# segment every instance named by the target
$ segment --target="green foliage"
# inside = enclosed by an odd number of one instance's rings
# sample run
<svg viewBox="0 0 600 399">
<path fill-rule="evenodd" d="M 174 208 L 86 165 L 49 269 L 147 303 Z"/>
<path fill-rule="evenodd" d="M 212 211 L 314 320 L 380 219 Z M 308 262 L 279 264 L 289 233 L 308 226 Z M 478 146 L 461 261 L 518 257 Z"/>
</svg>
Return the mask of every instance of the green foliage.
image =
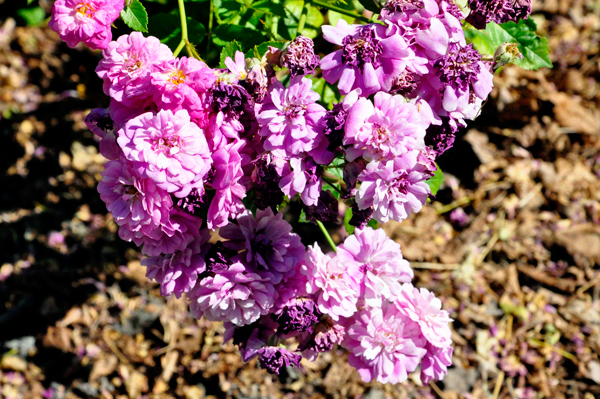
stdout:
<svg viewBox="0 0 600 399">
<path fill-rule="evenodd" d="M 533 20 L 530 18 L 525 20 L 521 20 L 518 24 L 514 22 L 509 22 L 501 24 L 488 23 L 485 30 L 478 30 L 472 27 L 465 27 L 465 35 L 468 42 L 473 43 L 474 47 L 483 55 L 493 55 L 501 44 L 508 42 L 516 43 L 523 57 L 522 59 L 518 59 L 513 63 L 522 68 L 532 70 L 536 70 L 543 67 L 552 67 L 552 63 L 549 56 L 548 40 L 536 34 L 537 26 Z"/>
<path fill-rule="evenodd" d="M 349 235 L 353 234 L 355 229 L 355 226 L 350 225 L 350 221 L 353 215 L 352 208 L 348 207 L 346 210 L 344 217 L 344 221 L 343 222 L 346 230 Z"/>
<path fill-rule="evenodd" d="M 148 32 L 148 16 L 147 12 L 145 8 L 139 0 L 133 0 L 130 4 L 123 9 L 121 13 L 121 17 L 125 24 L 134 30 L 144 32 Z"/>
<path fill-rule="evenodd" d="M 25 21 L 28 26 L 36 26 L 42 23 L 46 19 L 46 14 L 45 10 L 41 7 L 35 7 L 31 8 L 23 8 L 18 10 L 17 13 Z"/>
<path fill-rule="evenodd" d="M 444 180 L 444 175 L 440 167 L 436 164 L 437 169 L 435 173 L 427 182 L 431 190 L 431 195 L 436 195 L 439 190 L 440 187 Z"/>
<path fill-rule="evenodd" d="M 282 21 L 285 25 L 287 32 L 287 38 L 291 39 L 296 36 L 298 23 L 304 7 L 304 0 L 287 0 L 285 3 L 286 16 Z M 302 33 L 305 36 L 311 38 L 316 38 L 320 33 L 320 28 L 324 21 L 324 17 L 320 10 L 315 7 L 310 7 L 307 14 L 306 23 Z"/>
<path fill-rule="evenodd" d="M 166 44 L 173 50 L 176 48 L 180 41 L 181 37 L 181 32 L 180 17 L 176 9 L 174 12 L 151 15 L 149 25 L 149 34 L 160 39 L 161 42 Z M 187 19 L 188 37 L 189 41 L 196 45 L 202 41 L 206 34 L 206 30 L 203 24 L 189 17 Z"/>
<path fill-rule="evenodd" d="M 269 50 L 269 46 L 279 48 L 277 49 L 282 49 L 286 42 L 280 41 L 267 41 L 269 42 L 264 42 L 258 45 L 251 49 L 245 54 L 246 58 L 256 58 L 261 59 L 264 54 Z"/>
<path fill-rule="evenodd" d="M 241 45 L 242 49 L 248 49 L 255 45 L 262 43 L 266 38 L 260 31 L 237 25 L 224 24 L 217 26 L 213 32 L 212 40 L 214 44 L 221 46 L 225 46 L 234 40 L 239 40 Z"/>
<path fill-rule="evenodd" d="M 367 10 L 371 11 L 375 13 L 379 13 L 380 12 L 380 8 L 378 5 L 376 0 L 359 0 L 360 4 Z"/>
<path fill-rule="evenodd" d="M 233 40 L 233 41 L 229 43 L 225 46 L 221 52 L 220 57 L 220 63 L 219 68 L 227 68 L 225 64 L 225 60 L 228 56 L 229 57 L 233 60 L 235 60 L 235 55 L 236 51 L 242 51 L 242 47 L 240 45 L 237 41 Z"/>
<path fill-rule="evenodd" d="M 306 214 L 304 210 L 305 209 L 302 209 L 299 216 L 298 222 L 301 223 L 309 223 L 309 222 L 306 218 Z"/>
</svg>

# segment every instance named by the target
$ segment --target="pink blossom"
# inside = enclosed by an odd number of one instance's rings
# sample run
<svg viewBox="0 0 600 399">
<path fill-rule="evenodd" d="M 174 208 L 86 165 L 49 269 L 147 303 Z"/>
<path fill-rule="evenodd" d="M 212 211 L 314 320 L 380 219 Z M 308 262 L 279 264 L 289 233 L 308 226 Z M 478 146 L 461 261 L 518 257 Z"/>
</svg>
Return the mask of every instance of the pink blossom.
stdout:
<svg viewBox="0 0 600 399">
<path fill-rule="evenodd" d="M 124 0 L 56 0 L 53 5 L 51 18 L 49 22 L 49 27 L 58 33 L 61 39 L 67 43 L 70 47 L 75 47 L 79 42 L 83 42 L 89 47 L 93 49 L 105 49 L 112 38 L 111 25 L 119 16 L 124 6 Z"/>
<path fill-rule="evenodd" d="M 422 115 L 414 104 L 409 103 L 400 95 L 395 96 L 379 91 L 374 98 L 374 103 L 367 99 L 361 98 L 349 109 L 345 126 L 344 145 L 350 146 L 346 151 L 346 157 L 350 162 L 361 156 L 367 160 L 387 160 L 402 155 L 411 150 L 421 150 L 426 147 L 424 141 L 426 130 L 430 123 L 426 114 Z"/>
<path fill-rule="evenodd" d="M 95 108 L 85 118 L 86 126 L 95 134 L 100 138 L 99 148 L 101 155 L 110 160 L 116 160 L 120 158 L 122 154 L 122 151 L 117 144 L 114 132 L 114 124 L 111 118 L 109 109 L 101 109 Z"/>
<path fill-rule="evenodd" d="M 126 241 L 137 240 L 136 244 L 140 245 L 141 237 L 150 235 L 159 230 L 162 224 L 169 220 L 169 215 L 173 205 L 169 194 L 157 186 L 152 179 L 141 177 L 131 163 L 124 160 L 110 161 L 105 164 L 105 169 L 102 173 L 102 178 L 97 187 L 100 197 L 106 204 L 108 210 L 112 215 L 119 228 L 119 236 Z"/>
<path fill-rule="evenodd" d="M 243 264 L 238 262 L 230 265 L 228 269 L 212 276 L 200 280 L 188 295 L 190 302 L 190 309 L 192 316 L 199 319 L 203 316 L 212 321 L 219 321 L 230 322 L 237 326 L 241 326 L 253 323 L 262 315 L 268 314 L 272 307 L 277 294 L 269 280 L 249 271 Z"/>
<path fill-rule="evenodd" d="M 144 255 L 153 256 L 164 254 L 170 254 L 176 251 L 184 250 L 194 238 L 198 236 L 202 223 L 202 219 L 183 211 L 177 207 L 173 207 L 170 211 L 168 219 L 161 223 L 160 229 L 154 230 L 151 234 L 140 237 L 135 237 L 134 241 L 138 246 L 143 245 L 142 252 Z"/>
<path fill-rule="evenodd" d="M 243 80 L 246 78 L 247 74 L 246 68 L 245 57 L 244 53 L 240 51 L 236 51 L 235 56 L 235 61 L 230 57 L 226 57 L 224 62 L 227 67 L 235 76 L 239 80 Z"/>
<path fill-rule="evenodd" d="M 239 182 L 243 176 L 242 165 L 242 158 L 239 151 L 245 146 L 245 141 L 239 141 L 223 147 L 218 150 L 212 155 L 214 172 L 210 184 L 216 191 L 215 195 L 208 210 L 207 223 L 209 229 L 226 226 L 230 217 L 234 219 L 245 211 L 245 207 L 242 201 L 246 194 L 246 189 Z"/>
<path fill-rule="evenodd" d="M 422 333 L 429 343 L 439 348 L 446 347 L 451 345 L 451 331 L 448 325 L 452 320 L 446 311 L 441 309 L 441 301 L 431 292 L 424 288 L 418 289 L 410 284 L 403 284 L 402 291 L 395 303 L 401 313 L 405 315 L 415 322 L 418 323 Z"/>
<path fill-rule="evenodd" d="M 338 260 L 361 286 L 361 295 L 368 307 L 380 307 L 383 300 L 393 301 L 401 291 L 401 286 L 398 282 L 410 282 L 415 274 L 407 262 L 402 256 L 400 245 L 389 238 L 382 229 L 373 230 L 370 226 L 363 229 L 356 229 L 353 235 L 349 236 L 337 249 L 337 256 Z"/>
<path fill-rule="evenodd" d="M 180 198 L 186 197 L 194 187 L 203 193 L 204 178 L 210 169 L 212 161 L 206 140 L 202 130 L 195 124 L 190 121 L 190 117 L 187 111 L 181 110 L 173 114 L 170 110 L 161 110 L 156 114 L 149 112 L 129 120 L 119 132 L 117 141 L 128 159 L 139 164 L 144 171 L 145 175 L 154 180 L 157 186 Z"/>
<path fill-rule="evenodd" d="M 359 289 L 358 285 L 347 271 L 347 267 L 331 254 L 324 254 L 316 242 L 313 246 L 308 248 L 304 260 L 301 270 L 301 272 L 309 277 L 306 287 L 306 291 L 314 297 L 320 312 L 324 314 L 328 314 L 331 318 L 337 321 L 341 317 L 349 317 L 357 311 L 356 305 L 359 293 Z"/>
<path fill-rule="evenodd" d="M 321 175 L 322 173 L 322 168 L 318 166 L 311 157 L 306 157 L 302 159 L 298 158 L 292 158 L 289 163 L 289 167 L 285 167 L 279 185 L 283 193 L 290 198 L 298 194 L 306 206 L 310 206 L 317 205 L 322 185 Z"/>
<path fill-rule="evenodd" d="M 390 220 L 403 221 L 411 212 L 419 212 L 426 201 L 431 191 L 426 182 L 431 176 L 429 170 L 422 164 L 418 162 L 420 151 L 414 150 L 388 161 L 371 161 L 358 177 L 361 185 L 356 197 L 356 201 L 360 209 L 374 208 L 373 218 L 379 222 L 384 223 Z"/>
<path fill-rule="evenodd" d="M 311 90 L 312 82 L 307 78 L 298 76 L 291 79 L 290 85 L 287 89 L 279 82 L 274 83 L 271 87 L 260 112 L 257 117 L 259 123 L 262 127 L 259 134 L 265 138 L 264 149 L 273 152 L 276 156 L 287 159 L 298 155 L 302 152 L 311 151 L 314 147 L 315 138 L 322 133 L 323 126 L 318 123 L 327 110 L 315 102 L 320 98 L 318 94 Z"/>
<path fill-rule="evenodd" d="M 429 343 L 426 346 L 427 352 L 423 358 L 421 365 L 421 373 L 420 377 L 422 382 L 427 385 L 431 381 L 437 381 L 442 380 L 447 373 L 447 367 L 452 364 L 452 358 L 453 348 L 452 346 L 448 346 L 440 348 L 434 346 Z"/>
<path fill-rule="evenodd" d="M 103 88 L 106 95 L 130 107 L 142 107 L 152 94 L 150 74 L 156 70 L 157 64 L 174 59 L 173 54 L 169 48 L 155 37 L 145 37 L 139 32 L 132 32 L 131 34 L 121 36 L 115 41 L 110 42 L 103 52 L 103 58 L 99 63 L 96 69 L 96 73 L 104 81 Z"/>
<path fill-rule="evenodd" d="M 227 247 L 241 252 L 238 256 L 248 264 L 253 266 L 255 272 L 270 279 L 273 284 L 277 284 L 285 277 L 290 277 L 295 273 L 297 265 L 303 258 L 305 249 L 298 235 L 292 232 L 292 226 L 283 219 L 283 214 L 278 212 L 275 216 L 271 208 L 256 211 L 256 219 L 249 213 L 237 218 L 238 225 L 234 224 L 229 224 L 220 229 L 219 233 L 222 237 L 231 240 L 223 244 Z"/>
<path fill-rule="evenodd" d="M 160 283 L 160 291 L 161 295 L 166 296 L 174 294 L 179 298 L 183 293 L 188 292 L 195 286 L 199 274 L 206 270 L 205 256 L 210 246 L 208 242 L 210 235 L 207 230 L 202 230 L 199 236 L 192 241 L 185 249 L 177 251 L 171 254 L 148 257 L 142 260 L 141 264 L 147 267 L 146 276 Z"/>
<path fill-rule="evenodd" d="M 395 384 L 406 380 L 409 373 L 415 370 L 426 353 L 426 341 L 420 334 L 418 325 L 398 312 L 394 305 L 384 302 L 382 308 L 369 308 L 361 310 L 348 321 L 347 334 L 342 345 L 351 352 L 348 358 L 349 364 L 356 368 L 363 381 L 368 382 L 375 380 L 379 382 Z"/>
<path fill-rule="evenodd" d="M 343 95 L 357 88 L 361 89 L 361 95 L 366 97 L 378 91 L 389 91 L 392 87 L 393 79 L 405 69 L 407 61 L 414 55 L 401 35 L 394 34 L 390 35 L 386 34 L 386 27 L 378 24 L 358 25 L 349 25 L 344 19 L 340 19 L 335 27 L 326 25 L 322 27 L 324 39 L 343 48 L 324 56 L 320 64 L 325 80 L 332 84 L 339 80 L 337 87 Z"/>
</svg>

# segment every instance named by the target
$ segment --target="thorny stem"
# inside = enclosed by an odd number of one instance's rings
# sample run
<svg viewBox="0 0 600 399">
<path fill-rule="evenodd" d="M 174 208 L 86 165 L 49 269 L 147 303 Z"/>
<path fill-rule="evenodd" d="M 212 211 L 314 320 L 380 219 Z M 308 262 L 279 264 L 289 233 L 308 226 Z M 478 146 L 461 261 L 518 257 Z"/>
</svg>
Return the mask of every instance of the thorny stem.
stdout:
<svg viewBox="0 0 600 399">
<path fill-rule="evenodd" d="M 332 5 L 319 0 L 310 0 L 311 3 L 318 6 L 323 7 L 332 11 L 348 16 L 352 17 L 363 22 L 369 23 L 372 20 L 361 15 L 351 11 Z"/>
<path fill-rule="evenodd" d="M 182 33 L 182 37 L 180 42 L 178 46 L 174 52 L 174 56 L 177 57 L 186 44 L 189 43 L 188 38 L 187 24 L 187 20 L 185 11 L 184 0 L 178 0 L 178 3 L 181 23 Z"/>
<path fill-rule="evenodd" d="M 322 222 L 317 220 L 317 224 L 321 230 L 329 244 L 335 253 L 336 251 L 337 253 L 337 249 L 335 244 L 333 240 L 325 227 Z"/>
</svg>

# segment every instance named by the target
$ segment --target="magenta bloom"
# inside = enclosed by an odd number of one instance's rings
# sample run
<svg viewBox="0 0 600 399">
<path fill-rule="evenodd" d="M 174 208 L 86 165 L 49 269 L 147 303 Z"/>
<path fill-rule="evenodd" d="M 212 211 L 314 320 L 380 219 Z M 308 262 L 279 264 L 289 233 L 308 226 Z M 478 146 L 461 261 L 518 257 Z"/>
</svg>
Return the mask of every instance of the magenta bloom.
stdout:
<svg viewBox="0 0 600 399">
<path fill-rule="evenodd" d="M 168 109 L 174 111 L 184 108 L 188 110 L 191 114 L 196 113 L 203 114 L 205 106 L 204 102 L 199 93 L 206 93 L 217 79 L 212 70 L 203 62 L 190 57 L 183 57 L 175 59 L 166 60 L 156 65 L 155 70 L 151 75 L 151 82 L 154 88 L 153 100 L 162 109 Z"/>
<path fill-rule="evenodd" d="M 156 70 L 156 66 L 163 61 L 168 61 L 174 59 L 172 51 L 155 37 L 145 37 L 139 32 L 132 32 L 131 34 L 121 36 L 115 41 L 110 42 L 103 52 L 103 58 L 99 63 L 96 69 L 96 73 L 104 81 L 103 85 L 104 93 L 114 99 L 130 107 L 142 107 L 152 94 L 150 74 Z"/>
<path fill-rule="evenodd" d="M 233 263 L 226 271 L 221 271 L 216 275 L 207 277 L 198 282 L 188 295 L 190 302 L 190 309 L 192 316 L 199 319 L 203 316 L 212 321 L 230 322 L 237 326 L 241 326 L 253 323 L 262 315 L 268 314 L 272 307 L 277 294 L 269 280 L 249 271 L 242 263 Z"/>
<path fill-rule="evenodd" d="M 279 183 L 282 192 L 290 198 L 298 194 L 306 206 L 317 205 L 322 185 L 321 177 L 323 170 L 310 156 L 302 159 L 298 158 L 291 158 L 289 166 L 284 168 L 283 175 Z"/>
<path fill-rule="evenodd" d="M 174 294 L 179 298 L 183 293 L 188 292 L 195 286 L 199 274 L 206 270 L 206 266 L 205 257 L 210 246 L 208 242 L 210 235 L 207 230 L 203 230 L 200 234 L 200 236 L 196 238 L 184 249 L 168 255 L 153 256 L 142 260 L 141 264 L 147 267 L 146 276 L 160 283 L 160 291 L 161 295 L 166 296 Z"/>
<path fill-rule="evenodd" d="M 238 225 L 229 224 L 222 228 L 219 233 L 222 237 L 231 240 L 223 244 L 227 247 L 241 252 L 239 256 L 247 263 L 253 266 L 255 271 L 261 275 L 269 278 L 272 284 L 277 284 L 285 277 L 290 277 L 295 273 L 296 267 L 304 257 L 305 248 L 297 234 L 291 232 L 292 228 L 290 224 L 283 219 L 283 213 L 274 214 L 270 209 L 256 211 L 256 220 L 250 213 L 237 218 Z"/>
<path fill-rule="evenodd" d="M 124 0 L 56 0 L 52 9 L 52 15 L 49 23 L 49 27 L 58 33 L 61 39 L 67 43 L 70 47 L 75 47 L 79 42 L 83 42 L 89 47 L 93 49 L 105 49 L 112 38 L 111 25 L 119 16 L 124 7 Z"/>
<path fill-rule="evenodd" d="M 351 352 L 348 358 L 349 364 L 356 368 L 364 382 L 369 382 L 375 380 L 379 382 L 395 384 L 406 380 L 409 373 L 415 370 L 426 353 L 426 341 L 420 334 L 418 325 L 398 312 L 394 305 L 384 302 L 382 308 L 367 308 L 354 315 L 348 324 L 346 338 L 342 345 Z"/>
<path fill-rule="evenodd" d="M 429 343 L 439 348 L 447 347 L 451 345 L 451 331 L 448 325 L 452 320 L 446 311 L 441 310 L 441 301 L 431 292 L 424 288 L 417 289 L 411 284 L 403 284 L 402 291 L 395 303 L 401 313 L 405 315 L 415 322 L 418 323 L 422 333 Z"/>
<path fill-rule="evenodd" d="M 305 257 L 301 272 L 309 277 L 306 287 L 306 291 L 314 297 L 320 312 L 324 314 L 328 314 L 331 318 L 337 321 L 340 317 L 351 317 L 357 310 L 356 305 L 360 289 L 358 285 L 347 271 L 347 266 L 342 263 L 335 257 L 330 254 L 323 254 L 319 246 L 315 242 L 314 246 L 308 248 Z"/>
<path fill-rule="evenodd" d="M 152 179 L 142 177 L 138 175 L 134 167 L 127 161 L 122 160 L 118 161 L 110 161 L 105 164 L 105 169 L 102 173 L 102 179 L 98 184 L 97 189 L 102 200 L 106 203 L 108 211 L 112 214 L 115 221 L 119 227 L 119 236 L 126 241 L 136 241 L 136 245 L 140 245 L 141 237 L 150 235 L 161 228 L 162 224 L 169 220 L 169 214 L 173 206 L 171 198 L 167 192 L 157 186 Z"/>
<path fill-rule="evenodd" d="M 292 79 L 288 88 L 284 88 L 280 81 L 272 85 L 261 110 L 257 117 L 259 123 L 262 127 L 259 134 L 265 138 L 264 149 L 273 152 L 276 156 L 287 159 L 297 156 L 302 152 L 310 152 L 314 147 L 314 141 L 318 134 L 322 133 L 323 126 L 318 123 L 327 110 L 315 102 L 321 97 L 315 92 L 311 90 L 312 82 L 308 78 L 297 76 Z"/>
<path fill-rule="evenodd" d="M 357 88 L 361 88 L 361 96 L 368 96 L 378 91 L 390 91 L 394 77 L 402 72 L 406 66 L 406 58 L 410 58 L 412 54 L 407 44 L 400 35 L 387 35 L 385 26 L 377 24 L 361 25 L 349 25 L 345 20 L 340 19 L 336 26 L 322 26 L 323 36 L 327 41 L 342 47 L 324 57 L 320 64 L 325 80 L 332 84 L 339 80 L 337 87 L 343 95 Z"/>
<path fill-rule="evenodd" d="M 212 161 L 206 140 L 202 130 L 195 124 L 191 122 L 188 112 L 184 110 L 177 111 L 174 115 L 170 110 L 163 110 L 156 114 L 149 112 L 129 120 L 119 132 L 117 141 L 128 159 L 137 163 L 137 167 L 143 168 L 145 175 L 155 181 L 157 186 L 180 198 L 186 197 L 194 188 L 203 193 L 204 187 L 204 178 L 210 169 Z"/>
<path fill-rule="evenodd" d="M 170 254 L 176 251 L 184 250 L 195 237 L 199 236 L 202 222 L 202 219 L 183 211 L 177 207 L 173 207 L 170 211 L 169 218 L 162 223 L 160 229 L 154 230 L 151 235 L 146 235 L 134 240 L 137 246 L 143 245 L 142 252 L 144 255 L 155 256 L 162 254 Z"/>
<path fill-rule="evenodd" d="M 350 146 L 346 151 L 346 157 L 350 162 L 361 156 L 367 160 L 388 160 L 406 153 L 411 150 L 421 150 L 425 148 L 424 138 L 430 123 L 427 117 L 422 115 L 416 105 L 409 103 L 401 96 L 395 96 L 379 91 L 374 98 L 374 103 L 365 98 L 361 98 L 349 109 L 345 126 L 344 145 Z"/>
<path fill-rule="evenodd" d="M 106 158 L 112 160 L 116 160 L 120 158 L 122 154 L 122 151 L 117 144 L 114 132 L 114 124 L 111 118 L 109 109 L 101 109 L 95 108 L 85 118 L 86 126 L 101 139 L 99 145 L 99 152 Z"/>
<path fill-rule="evenodd" d="M 407 262 L 402 256 L 400 245 L 389 238 L 382 229 L 373 230 L 370 226 L 363 229 L 356 229 L 354 234 L 348 237 L 337 249 L 338 262 L 348 269 L 355 281 L 360 282 L 362 298 L 369 307 L 380 307 L 383 300 L 393 301 L 400 293 L 402 289 L 400 282 L 410 282 L 415 274 Z"/>
<path fill-rule="evenodd" d="M 431 381 L 437 381 L 442 380 L 447 373 L 447 367 L 452 364 L 452 359 L 453 347 L 449 346 L 440 348 L 434 346 L 428 343 L 426 346 L 427 352 L 422 361 L 421 366 L 421 373 L 420 377 L 422 382 L 427 385 Z"/>
<path fill-rule="evenodd" d="M 212 229 L 225 226 L 228 222 L 229 218 L 235 218 L 246 210 L 242 200 L 246 194 L 246 188 L 240 184 L 240 180 L 243 176 L 242 165 L 242 159 L 239 152 L 246 143 L 243 141 L 239 141 L 223 147 L 218 150 L 212 155 L 214 172 L 210 184 L 216 191 L 215 195 L 208 210 L 207 222 L 208 228 Z"/>
<path fill-rule="evenodd" d="M 356 195 L 356 201 L 360 209 L 374 208 L 373 218 L 379 222 L 384 223 L 391 219 L 401 221 L 407 218 L 410 213 L 419 212 L 426 201 L 431 191 L 426 182 L 432 175 L 425 165 L 419 162 L 420 151 L 414 150 L 392 160 L 384 161 L 374 161 L 369 163 L 364 171 L 359 174 L 358 179 L 361 183 L 360 189 Z"/>
</svg>

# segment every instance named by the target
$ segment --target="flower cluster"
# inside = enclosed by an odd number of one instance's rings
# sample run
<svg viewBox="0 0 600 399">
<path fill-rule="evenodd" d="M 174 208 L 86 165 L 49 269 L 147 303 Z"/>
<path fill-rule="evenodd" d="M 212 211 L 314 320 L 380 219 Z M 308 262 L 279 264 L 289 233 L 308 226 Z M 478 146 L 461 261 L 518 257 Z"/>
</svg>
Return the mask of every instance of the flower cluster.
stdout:
<svg viewBox="0 0 600 399">
<path fill-rule="evenodd" d="M 420 210 L 432 193 L 427 181 L 436 173 L 435 158 L 452 146 L 457 129 L 475 117 L 492 88 L 491 66 L 465 40 L 460 20 L 466 17 L 451 0 L 388 0 L 381 11 L 379 24 L 351 25 L 341 18 L 336 26 L 323 26 L 324 39 L 340 47 L 322 58 L 315 54 L 312 40 L 300 35 L 279 49 L 270 46 L 262 58 L 248 58 L 240 51 L 224 59 L 225 69 L 213 69 L 195 58 L 177 57 L 156 38 L 133 32 L 110 42 L 110 26 L 123 2 L 107 0 L 57 0 L 51 23 L 70 46 L 82 40 L 91 47 L 104 49 L 96 71 L 111 102 L 108 109 L 94 109 L 86 119 L 87 126 L 100 138 L 100 151 L 108 160 L 97 189 L 119 228 L 120 237 L 141 247 L 148 277 L 160 283 L 161 295 L 187 296 L 193 317 L 225 322 L 226 337 L 238 345 L 245 361 L 255 357 L 272 374 L 340 345 L 349 351 L 349 361 L 364 380 L 398 384 L 420 365 L 422 382 L 442 379 L 451 363 L 450 317 L 432 292 L 412 286 L 413 272 L 398 245 L 379 230 L 364 226 L 372 219 L 378 222 L 401 221 Z M 340 199 L 353 210 L 350 223 L 358 228 L 332 253 L 324 253 L 317 244 L 306 248 L 280 209 L 283 201 L 300 201 L 307 220 L 338 222 Z M 312 84 L 320 67 L 323 79 L 336 86 L 345 97 L 326 110 Z M 471 18 L 487 13 L 474 6 Z M 285 346 L 296 337 L 297 347 Z M 290 79 L 278 80 L 287 70 Z"/>
</svg>

